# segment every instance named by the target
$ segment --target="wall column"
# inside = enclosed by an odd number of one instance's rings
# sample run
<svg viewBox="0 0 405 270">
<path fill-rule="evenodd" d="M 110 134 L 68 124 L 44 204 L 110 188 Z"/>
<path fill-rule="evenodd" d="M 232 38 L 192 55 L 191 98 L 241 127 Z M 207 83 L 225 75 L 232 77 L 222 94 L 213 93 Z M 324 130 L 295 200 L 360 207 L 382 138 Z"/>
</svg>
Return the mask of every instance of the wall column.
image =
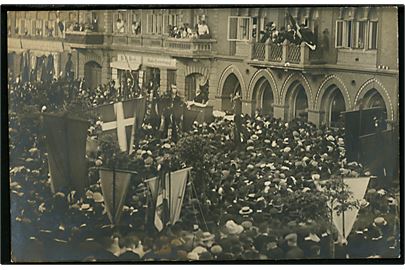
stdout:
<svg viewBox="0 0 405 270">
<path fill-rule="evenodd" d="M 322 112 L 310 110 L 308 110 L 308 122 L 314 123 L 317 127 L 318 126 L 321 124 L 321 116 Z"/>
<path fill-rule="evenodd" d="M 285 120 L 285 111 L 287 107 L 286 106 L 274 104 L 273 106 L 274 108 L 274 118 L 279 118 L 283 120 Z"/>
<path fill-rule="evenodd" d="M 160 68 L 160 89 L 161 93 L 164 93 L 167 89 L 167 68 Z"/>
</svg>

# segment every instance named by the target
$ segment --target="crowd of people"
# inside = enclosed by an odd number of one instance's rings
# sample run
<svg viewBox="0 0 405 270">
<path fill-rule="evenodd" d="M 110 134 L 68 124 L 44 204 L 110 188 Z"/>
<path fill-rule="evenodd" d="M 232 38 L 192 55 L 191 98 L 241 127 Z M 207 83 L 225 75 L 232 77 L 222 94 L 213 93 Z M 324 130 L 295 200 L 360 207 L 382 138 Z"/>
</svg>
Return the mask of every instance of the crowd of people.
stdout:
<svg viewBox="0 0 405 270">
<path fill-rule="evenodd" d="M 300 45 L 304 41 L 309 41 L 304 39 L 307 35 L 311 41 L 316 43 L 314 39 L 316 38 L 310 29 L 306 25 L 302 24 L 300 26 L 300 33 L 298 33 L 297 29 L 290 24 L 287 25 L 287 29 L 283 26 L 279 28 L 277 26 L 274 22 L 270 22 L 266 24 L 264 31 L 260 31 L 261 36 L 259 42 L 264 43 L 268 41 L 274 44 L 282 45 L 286 39 L 290 44 Z"/>
<path fill-rule="evenodd" d="M 399 253 L 398 202 L 394 190 L 381 189 L 376 182 L 371 182 L 361 206 L 358 218 L 347 241 L 339 237 L 331 222 L 327 202 L 333 195 L 329 186 L 330 182 L 343 176 L 355 177 L 369 174 L 361 164 L 347 161 L 345 155 L 344 130 L 319 127 L 298 119 L 288 123 L 265 115 L 241 116 L 240 145 L 234 142 L 234 122 L 218 116 L 212 123 L 194 123 L 192 129 L 186 132 L 179 129 L 177 142 L 170 137 L 159 137 L 148 120 L 142 125 L 143 136 L 136 151 L 128 157 L 134 162 L 138 175 L 127 193 L 120 223 L 112 227 L 106 213 L 97 169 L 103 162 L 100 151 L 88 159 L 90 185 L 86 191 L 63 190 L 52 194 L 48 174 L 47 153 L 38 120 L 26 119 L 20 115 L 21 108 L 34 105 L 37 112 L 45 107 L 52 110 L 69 109 L 69 101 L 74 99 L 74 93 L 81 93 L 83 82 L 51 82 L 61 86 L 64 94 L 57 98 L 57 87 L 48 83 L 21 84 L 9 81 L 10 102 L 9 124 L 10 144 L 10 180 L 11 198 L 12 258 L 16 261 L 109 261 L 206 260 L 253 260 L 397 257 Z M 192 177 L 187 186 L 180 220 L 159 233 L 154 228 L 151 195 L 144 180 L 152 176 L 162 159 L 170 160 L 171 170 L 193 165 Z M 111 83 L 98 93 L 110 92 L 105 100 L 95 103 L 114 102 L 118 92 L 109 91 L 115 86 Z M 100 129 L 100 121 L 93 118 L 89 134 Z M 174 89 L 170 94 L 181 100 Z"/>
<path fill-rule="evenodd" d="M 190 27 L 188 23 L 184 23 L 183 26 L 174 26 L 170 25 L 168 26 L 169 30 L 169 36 L 173 38 L 192 38 L 207 39 L 211 38 L 208 26 L 204 20 L 201 21 L 195 25 L 194 29 Z"/>
</svg>

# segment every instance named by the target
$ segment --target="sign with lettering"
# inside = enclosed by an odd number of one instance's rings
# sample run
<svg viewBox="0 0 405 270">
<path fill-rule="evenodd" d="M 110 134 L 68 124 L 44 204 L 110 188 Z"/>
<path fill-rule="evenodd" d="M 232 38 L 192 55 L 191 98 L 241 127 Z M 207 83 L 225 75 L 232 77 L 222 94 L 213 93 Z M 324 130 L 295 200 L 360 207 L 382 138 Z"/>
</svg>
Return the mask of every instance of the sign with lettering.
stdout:
<svg viewBox="0 0 405 270">
<path fill-rule="evenodd" d="M 171 58 L 158 57 L 150 56 L 144 56 L 143 59 L 143 65 L 150 67 L 162 68 L 166 68 L 175 69 L 176 67 L 176 60 Z"/>
<path fill-rule="evenodd" d="M 128 62 L 126 61 L 133 62 L 137 62 L 141 63 L 142 61 L 142 57 L 141 55 L 129 54 L 118 54 L 117 57 L 117 61 L 120 62 Z"/>
</svg>

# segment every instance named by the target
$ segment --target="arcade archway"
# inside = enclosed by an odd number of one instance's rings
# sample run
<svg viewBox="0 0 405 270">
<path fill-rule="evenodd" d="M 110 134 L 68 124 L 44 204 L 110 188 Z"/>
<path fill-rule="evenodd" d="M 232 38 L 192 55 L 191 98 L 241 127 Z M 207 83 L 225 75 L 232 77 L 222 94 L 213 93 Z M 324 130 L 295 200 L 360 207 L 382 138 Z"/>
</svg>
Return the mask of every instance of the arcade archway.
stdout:
<svg viewBox="0 0 405 270">
<path fill-rule="evenodd" d="M 241 86 L 239 81 L 235 74 L 231 73 L 226 79 L 223 86 L 222 93 L 222 100 L 221 109 L 226 112 L 227 111 L 232 111 L 232 104 L 231 97 L 235 91 L 241 91 Z"/>
<path fill-rule="evenodd" d="M 321 110 L 324 114 L 321 123 L 325 124 L 331 127 L 342 127 L 342 112 L 346 111 L 346 106 L 344 97 L 341 90 L 334 84 L 333 84 L 327 88 L 322 98 L 321 105 Z"/>
<path fill-rule="evenodd" d="M 274 98 L 272 89 L 270 85 L 270 84 L 266 78 L 262 77 L 257 82 L 254 87 L 252 98 L 252 115 L 253 113 L 254 115 L 255 111 L 260 111 L 262 114 L 267 115 L 273 115 L 273 110 Z"/>
<path fill-rule="evenodd" d="M 296 82 L 292 83 L 290 87 L 288 88 L 285 103 L 286 108 L 285 113 L 285 119 L 290 122 L 292 119 L 299 118 L 306 120 L 308 119 L 308 98 L 305 89 L 300 82 L 296 81 Z"/>
<path fill-rule="evenodd" d="M 87 86 L 91 89 L 95 89 L 97 86 L 101 84 L 102 79 L 101 74 L 102 76 L 102 67 L 97 62 L 93 61 L 88 61 L 84 66 L 84 77 L 86 81 Z"/>
</svg>

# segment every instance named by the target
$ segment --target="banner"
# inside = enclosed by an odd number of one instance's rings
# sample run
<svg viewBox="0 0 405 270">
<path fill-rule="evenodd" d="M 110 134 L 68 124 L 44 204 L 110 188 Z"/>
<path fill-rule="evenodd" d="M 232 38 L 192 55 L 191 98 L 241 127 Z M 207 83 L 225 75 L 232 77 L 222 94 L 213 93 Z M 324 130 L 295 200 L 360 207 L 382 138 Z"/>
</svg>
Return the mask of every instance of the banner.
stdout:
<svg viewBox="0 0 405 270">
<path fill-rule="evenodd" d="M 191 130 L 194 122 L 197 118 L 200 113 L 200 111 L 198 110 L 189 110 L 185 109 L 183 116 L 183 131 L 185 131 L 186 132 Z"/>
<path fill-rule="evenodd" d="M 171 173 L 169 178 L 169 174 L 165 174 L 165 181 L 164 185 L 165 189 L 165 193 L 161 188 L 162 185 L 159 184 L 159 178 L 157 177 L 152 178 L 145 181 L 148 185 L 152 195 L 153 202 L 156 202 L 156 206 L 163 206 L 163 200 L 167 198 L 168 202 L 169 220 L 167 224 L 175 224 L 179 220 L 181 212 L 183 201 L 189 173 L 192 168 L 186 168 Z M 159 223 L 157 227 L 155 221 L 155 225 L 159 231 L 163 228 Z M 156 213 L 157 209 L 155 211 L 155 216 L 161 213 Z"/>
<path fill-rule="evenodd" d="M 336 210 L 333 210 L 332 215 L 333 222 L 337 229 L 339 233 L 344 239 L 348 239 L 347 238 L 351 231 L 356 220 L 359 209 L 355 208 L 351 209 L 347 210 L 339 215 Z M 348 186 L 348 190 L 352 192 L 352 196 L 351 201 L 354 201 L 363 199 L 366 192 L 370 177 L 361 177 L 357 178 L 345 178 L 344 183 Z"/>
<path fill-rule="evenodd" d="M 94 109 L 97 115 L 101 116 L 103 122 L 102 127 L 103 132 L 113 132 L 117 134 L 119 144 L 121 151 L 128 151 L 129 147 L 128 147 L 131 143 L 131 138 L 132 126 L 135 120 L 134 115 L 138 99 L 132 99 L 112 104 L 107 104 L 99 106 Z"/>
<path fill-rule="evenodd" d="M 370 171 L 373 175 L 380 176 L 387 176 L 391 178 L 397 175 L 398 172 L 397 163 L 399 159 L 399 151 L 398 153 L 399 146 L 398 137 L 393 130 L 388 130 L 380 132 L 372 134 L 361 136 L 359 137 L 360 143 L 361 155 L 361 160 L 362 164 L 366 166 Z"/>
<path fill-rule="evenodd" d="M 51 188 L 53 193 L 60 191 L 65 188 L 80 190 L 84 190 L 88 185 L 86 154 L 86 146 L 87 130 L 89 126 L 89 122 L 81 119 L 69 117 L 65 115 L 46 114 L 42 114 L 43 129 L 46 137 L 45 141 L 48 153 L 48 164 L 51 180 Z"/>
<path fill-rule="evenodd" d="M 104 199 L 105 208 L 109 219 L 112 224 L 118 224 L 120 220 L 122 214 L 123 206 L 125 200 L 129 185 L 132 173 L 118 170 L 112 170 L 100 169 L 99 173 L 100 175 L 101 188 Z"/>
<path fill-rule="evenodd" d="M 134 122 L 132 126 L 131 137 L 131 139 L 129 149 L 129 154 L 133 153 L 134 148 L 134 144 L 137 144 L 138 140 L 137 138 L 139 135 L 138 136 L 139 131 L 142 127 L 146 111 L 146 97 L 142 97 L 134 99 L 135 105 L 134 118 Z"/>
<path fill-rule="evenodd" d="M 384 110 L 381 108 L 372 108 L 370 109 L 366 109 L 354 111 L 343 112 L 344 119 L 345 125 L 345 144 L 347 153 L 346 154 L 348 161 L 357 161 L 360 153 L 360 144 L 359 137 L 364 135 L 371 134 L 376 132 L 375 121 L 374 119 L 379 119 L 383 118 Z M 386 129 L 386 124 L 382 123 L 385 126 L 381 126 L 382 129 Z"/>
</svg>

